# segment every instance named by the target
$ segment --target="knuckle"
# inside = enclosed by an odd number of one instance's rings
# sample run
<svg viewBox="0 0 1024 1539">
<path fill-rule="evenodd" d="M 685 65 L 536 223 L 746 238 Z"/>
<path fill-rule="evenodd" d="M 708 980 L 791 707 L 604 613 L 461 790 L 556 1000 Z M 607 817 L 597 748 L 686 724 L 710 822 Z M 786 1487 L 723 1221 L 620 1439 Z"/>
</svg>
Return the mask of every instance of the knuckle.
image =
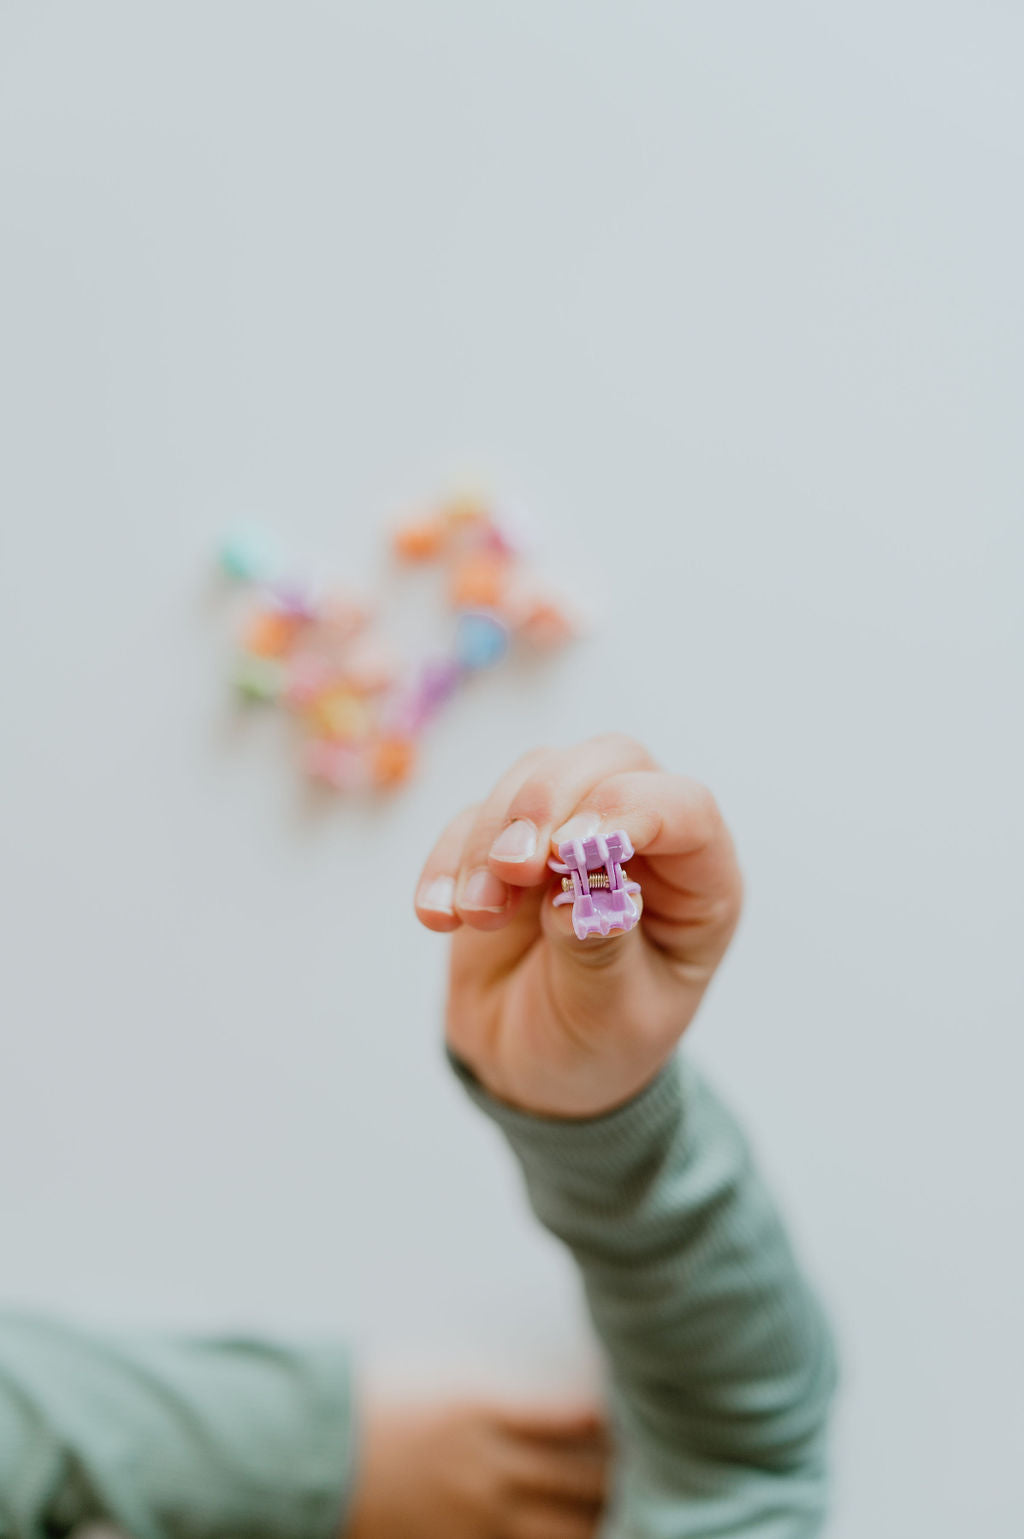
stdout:
<svg viewBox="0 0 1024 1539">
<path fill-rule="evenodd" d="M 699 916 L 699 921 L 710 930 L 717 932 L 730 930 L 735 924 L 738 918 L 739 908 L 738 896 L 732 892 L 713 895 L 704 901 Z"/>
<path fill-rule="evenodd" d="M 447 826 L 442 837 L 446 837 L 450 839 L 458 839 L 464 836 L 473 826 L 479 817 L 481 810 L 481 803 L 471 803 L 461 809 L 451 820 Z"/>
<path fill-rule="evenodd" d="M 701 782 L 693 781 L 691 785 L 694 821 L 704 843 L 708 843 L 725 828 L 723 817 L 716 798 L 710 789 Z"/>
<path fill-rule="evenodd" d="M 553 751 L 548 745 L 538 745 L 520 756 L 514 767 L 515 770 L 529 771 L 536 764 L 550 757 Z"/>
<path fill-rule="evenodd" d="M 625 759 L 634 759 L 645 763 L 651 761 L 647 748 L 633 736 L 625 732 L 614 730 L 599 734 L 589 740 L 585 746 L 603 749 L 611 753 L 616 753 Z"/>
<path fill-rule="evenodd" d="M 510 783 L 521 785 L 536 775 L 545 764 L 550 764 L 555 756 L 550 747 L 540 746 L 520 756 L 507 774 L 496 788 L 496 793 L 500 794 L 503 788 L 507 789 Z"/>
<path fill-rule="evenodd" d="M 520 787 L 509 806 L 506 820 L 511 821 L 517 818 L 525 818 L 537 825 L 543 825 L 551 820 L 555 804 L 555 781 L 551 774 L 536 773 L 529 776 Z"/>
</svg>

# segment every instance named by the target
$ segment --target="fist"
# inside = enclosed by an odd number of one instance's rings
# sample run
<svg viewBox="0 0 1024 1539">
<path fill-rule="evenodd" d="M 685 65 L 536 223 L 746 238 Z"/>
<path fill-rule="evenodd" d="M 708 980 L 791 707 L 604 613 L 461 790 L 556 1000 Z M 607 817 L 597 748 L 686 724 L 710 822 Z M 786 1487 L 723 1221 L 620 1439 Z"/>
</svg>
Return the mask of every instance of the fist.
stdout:
<svg viewBox="0 0 1024 1539">
<path fill-rule="evenodd" d="M 427 929 L 452 935 L 446 1020 L 447 1043 L 494 1096 L 534 1114 L 591 1118 L 624 1103 L 656 1076 L 689 1024 L 738 924 L 743 885 L 732 841 L 712 794 L 693 780 L 663 771 L 638 742 L 612 734 L 563 750 L 538 749 L 519 760 L 482 802 L 461 812 L 440 836 L 425 864 L 416 892 L 416 913 Z M 578 940 L 573 932 L 569 905 L 553 905 L 562 884 L 546 865 L 559 843 L 624 828 L 635 849 L 627 874 L 640 883 L 641 921 L 632 931 Z"/>
</svg>

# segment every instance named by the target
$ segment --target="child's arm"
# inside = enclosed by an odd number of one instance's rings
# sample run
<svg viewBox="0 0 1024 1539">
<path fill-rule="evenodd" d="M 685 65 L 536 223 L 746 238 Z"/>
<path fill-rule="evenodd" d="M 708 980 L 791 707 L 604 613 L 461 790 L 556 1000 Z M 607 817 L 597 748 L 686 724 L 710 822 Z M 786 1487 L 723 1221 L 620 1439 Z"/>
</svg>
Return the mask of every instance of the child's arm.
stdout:
<svg viewBox="0 0 1024 1539">
<path fill-rule="evenodd" d="M 616 737 L 563 753 L 532 756 L 510 773 L 487 803 L 453 823 L 429 859 L 417 900 L 420 916 L 431 928 L 454 931 L 448 1014 L 448 1042 L 470 1092 L 503 1128 L 523 1166 L 531 1201 L 540 1219 L 569 1245 L 581 1269 L 593 1318 L 609 1358 L 623 1441 L 621 1486 L 609 1530 L 620 1539 L 683 1539 L 686 1535 L 789 1539 L 819 1532 L 825 1497 L 823 1434 L 834 1374 L 830 1336 L 734 1123 L 688 1064 L 678 1065 L 673 1052 L 733 932 L 740 905 L 740 882 L 731 843 L 713 802 L 700 786 L 658 771 L 641 748 Z M 554 908 L 544 866 L 553 839 L 571 837 L 558 824 L 595 815 L 605 832 L 625 827 L 640 857 L 628 864 L 643 890 L 643 923 L 628 935 L 576 941 L 564 908 Z M 438 909 L 448 878 L 455 880 L 450 914 Z"/>
<path fill-rule="evenodd" d="M 91 1521 L 109 1523 L 134 1539 L 166 1539 L 172 1535 L 245 1534 L 248 1539 L 337 1539 L 351 1481 L 353 1425 L 348 1354 L 334 1347 L 298 1348 L 239 1340 L 208 1341 L 100 1336 L 30 1316 L 0 1315 L 0 1539 L 31 1539 L 68 1534 Z"/>
<path fill-rule="evenodd" d="M 690 1065 L 673 1063 L 634 1101 L 605 1117 L 581 1122 L 539 1118 L 497 1103 L 462 1069 L 470 1094 L 503 1129 L 523 1168 L 531 1204 L 540 1221 L 569 1245 L 581 1271 L 591 1314 L 608 1357 L 622 1454 L 619 1489 L 608 1532 L 621 1539 L 687 1539 L 712 1535 L 752 1539 L 788 1539 L 818 1533 L 826 1498 L 823 1433 L 834 1377 L 830 1339 L 820 1309 L 800 1274 L 773 1206 L 754 1169 L 736 1125 Z"/>
</svg>

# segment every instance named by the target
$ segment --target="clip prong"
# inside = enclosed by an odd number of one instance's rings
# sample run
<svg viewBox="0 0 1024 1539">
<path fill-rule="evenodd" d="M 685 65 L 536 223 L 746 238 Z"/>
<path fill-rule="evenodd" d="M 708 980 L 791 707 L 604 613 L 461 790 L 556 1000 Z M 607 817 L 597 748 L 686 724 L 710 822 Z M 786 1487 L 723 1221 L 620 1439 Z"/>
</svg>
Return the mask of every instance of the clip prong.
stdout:
<svg viewBox="0 0 1024 1539">
<path fill-rule="evenodd" d="M 631 894 L 640 891 L 639 884 L 629 879 L 622 868 L 622 862 L 631 858 L 634 852 L 628 834 L 621 830 L 604 836 L 597 834 L 587 838 L 567 841 L 558 846 L 559 860 L 549 859 L 548 866 L 563 877 L 562 890 L 552 899 L 555 906 L 571 902 L 574 933 L 580 940 L 595 932 L 605 937 L 614 930 L 630 931 L 639 920 L 639 909 Z"/>
</svg>

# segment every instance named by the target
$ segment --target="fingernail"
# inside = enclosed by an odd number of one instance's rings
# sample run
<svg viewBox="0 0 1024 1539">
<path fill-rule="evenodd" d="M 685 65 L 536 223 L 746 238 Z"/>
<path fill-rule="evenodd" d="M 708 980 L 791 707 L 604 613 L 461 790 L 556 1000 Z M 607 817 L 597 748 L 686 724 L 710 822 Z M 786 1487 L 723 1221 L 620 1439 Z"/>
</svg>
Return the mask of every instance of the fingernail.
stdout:
<svg viewBox="0 0 1024 1539">
<path fill-rule="evenodd" d="M 507 903 L 507 887 L 491 872 L 485 868 L 477 868 L 470 873 L 465 882 L 459 906 L 465 910 L 499 913 L 503 911 Z"/>
<path fill-rule="evenodd" d="M 454 902 L 455 882 L 451 876 L 437 876 L 422 889 L 418 899 L 418 906 L 423 909 L 447 915 L 454 915 Z"/>
<path fill-rule="evenodd" d="M 533 824 L 526 819 L 519 819 L 510 823 L 495 839 L 490 850 L 491 857 L 506 862 L 521 862 L 529 860 L 535 854 L 537 842 L 537 833 Z"/>
<path fill-rule="evenodd" d="M 599 815 L 593 812 L 584 812 L 575 815 L 553 833 L 552 838 L 553 844 L 558 845 L 576 839 L 585 839 L 597 833 L 601 823 Z"/>
</svg>

